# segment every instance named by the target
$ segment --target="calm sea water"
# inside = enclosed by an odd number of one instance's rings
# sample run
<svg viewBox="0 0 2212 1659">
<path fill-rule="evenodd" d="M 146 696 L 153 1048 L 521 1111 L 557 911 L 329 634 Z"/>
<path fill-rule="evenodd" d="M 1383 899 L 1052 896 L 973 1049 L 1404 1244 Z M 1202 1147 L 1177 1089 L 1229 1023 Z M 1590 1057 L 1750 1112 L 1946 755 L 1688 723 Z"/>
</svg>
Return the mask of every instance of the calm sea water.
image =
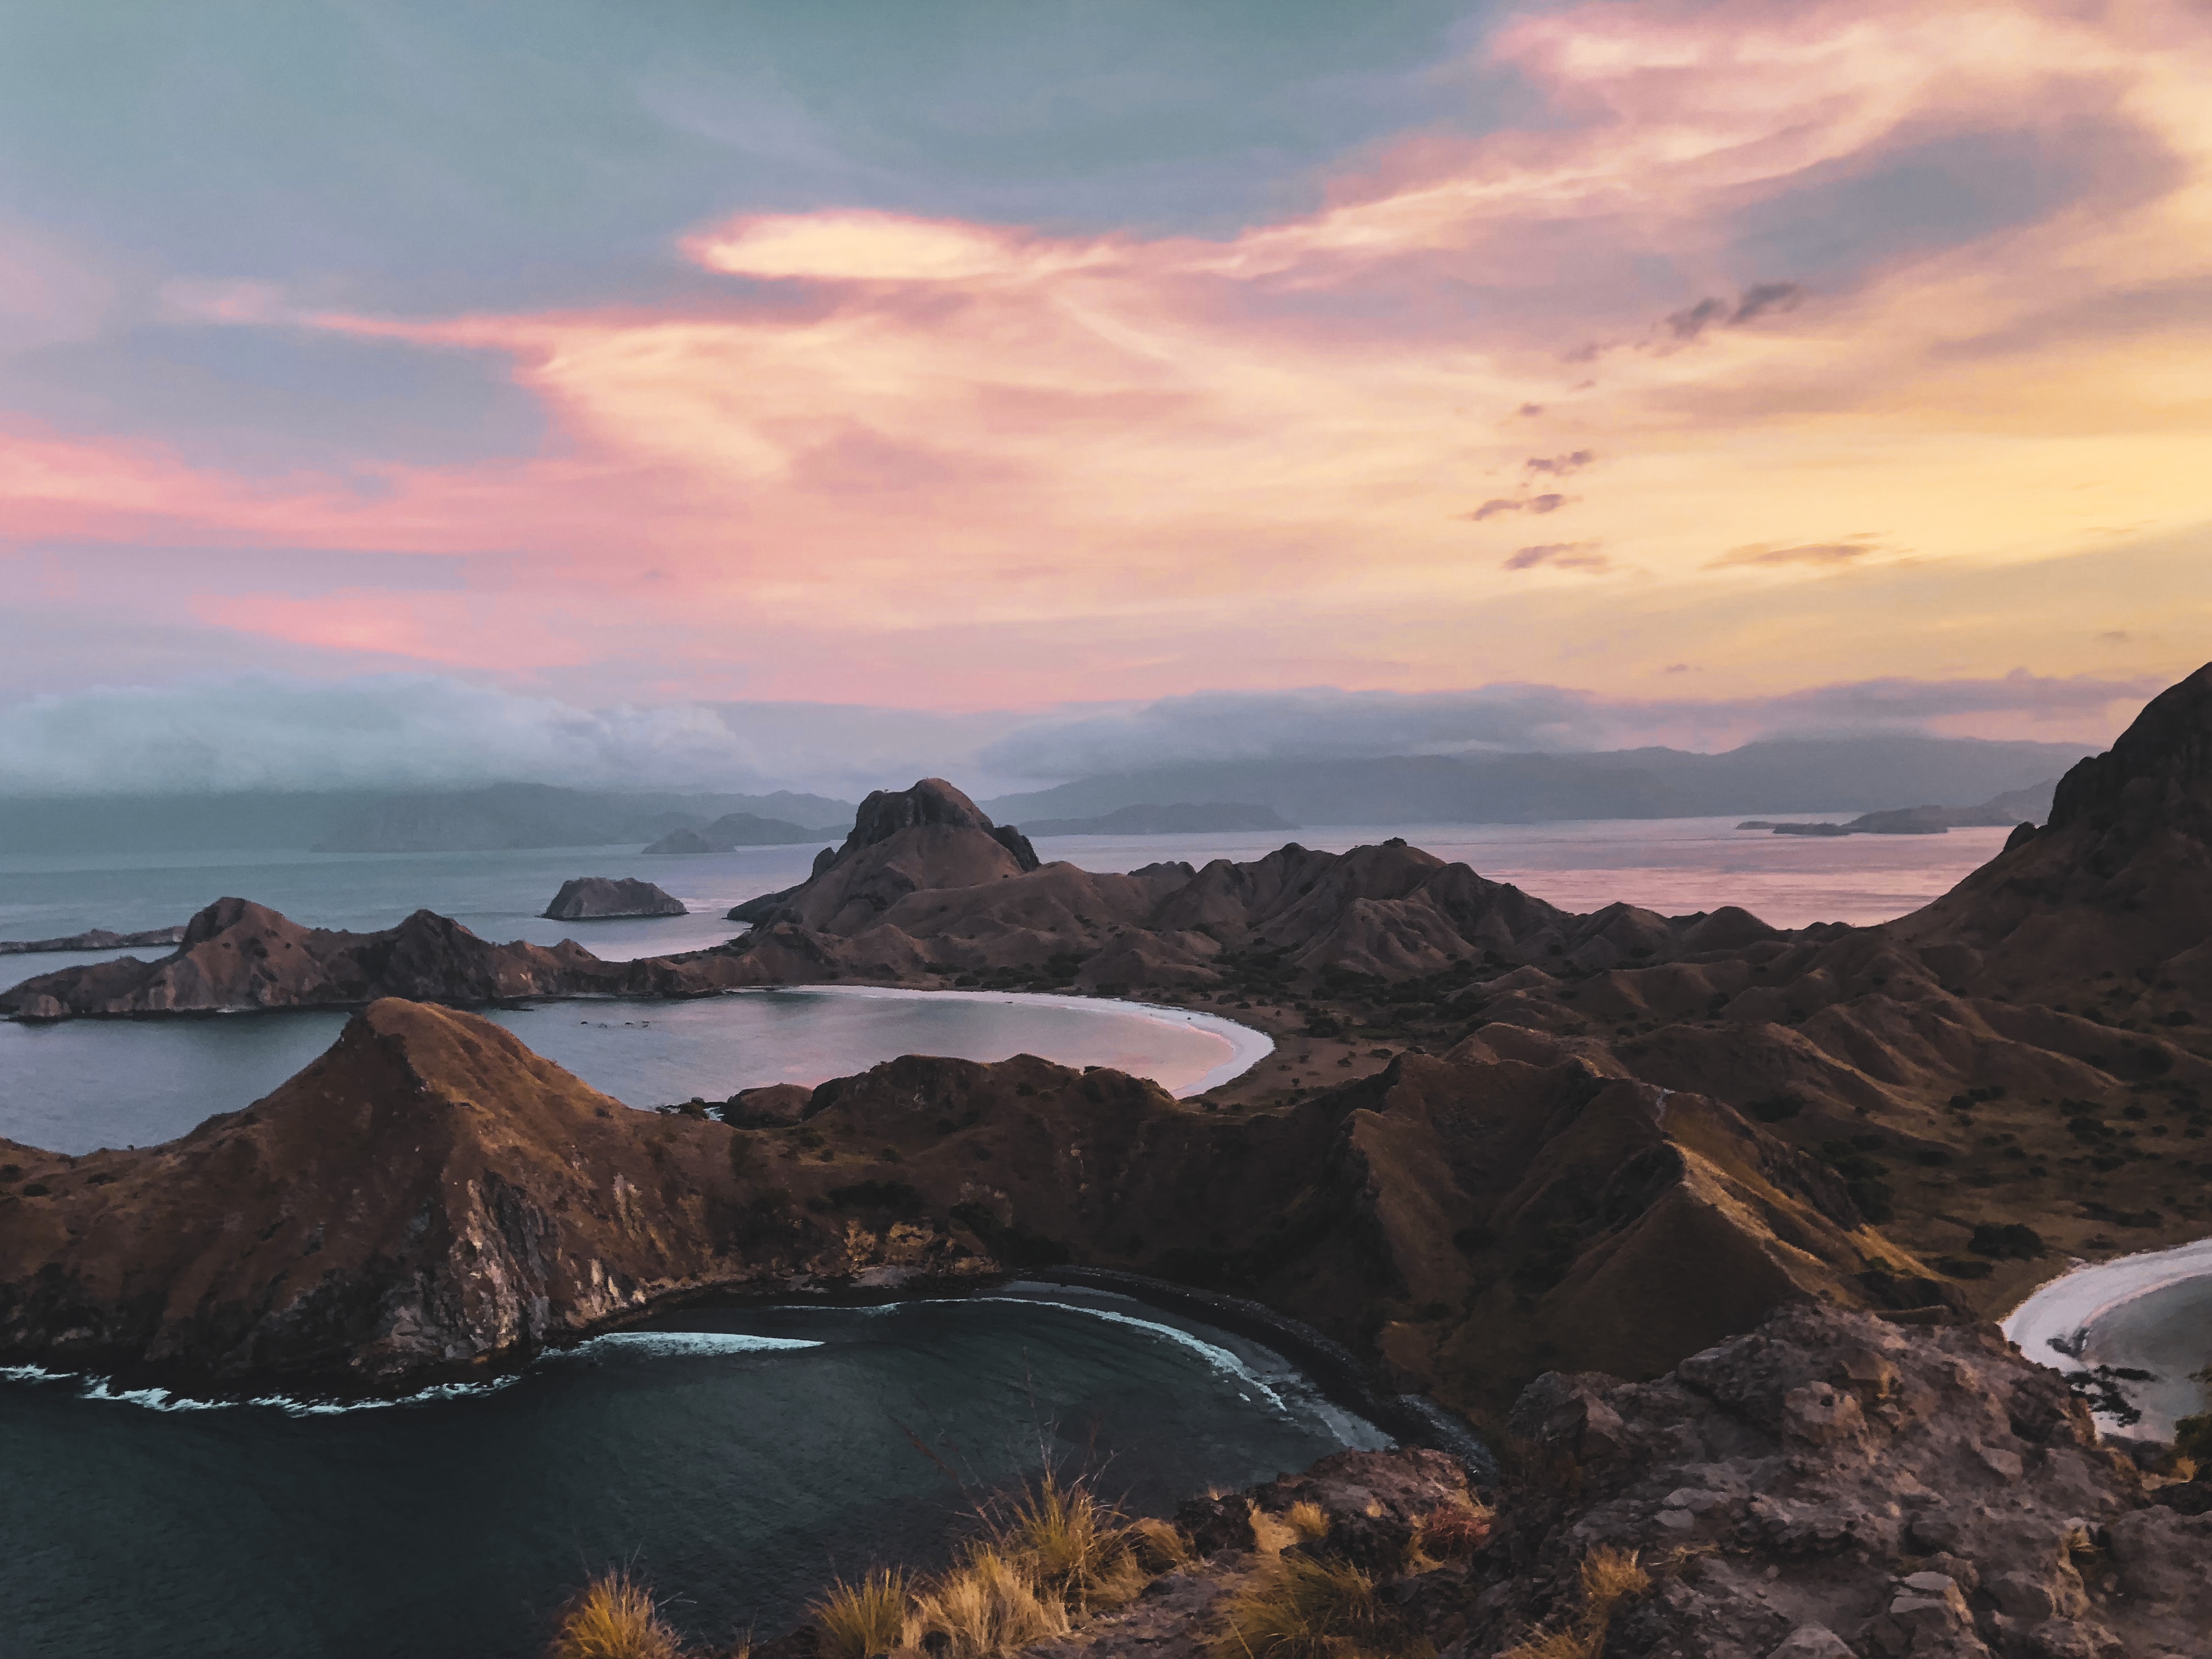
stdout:
<svg viewBox="0 0 2212 1659">
<path fill-rule="evenodd" d="M 1265 1036 L 1214 1017 L 1107 1000 L 987 994 L 900 994 L 855 989 L 755 992 L 678 1002 L 563 1002 L 488 1013 L 534 1050 L 618 1099 L 641 1109 L 780 1082 L 811 1085 L 911 1053 L 996 1061 L 1025 1051 L 1070 1066 L 1100 1065 L 1154 1079 L 1176 1094 L 1196 1092 L 1246 1067 L 1273 1047 Z M 160 1020 L 74 1021 L 49 1026 L 0 1022 L 0 1137 L 64 1152 L 157 1144 L 185 1133 L 212 1114 L 237 1109 L 267 1094 L 331 1045 L 349 1016 L 337 1011 L 299 1011 Z"/>
<path fill-rule="evenodd" d="M 971 1498 L 909 1437 L 976 1488 L 1039 1469 L 1045 1457 L 1100 1468 L 1104 1488 L 1158 1510 L 1206 1486 L 1262 1480 L 1343 1447 L 1388 1444 L 1378 1431 L 1328 1403 L 1280 1356 L 1246 1340 L 1099 1294 L 1033 1287 L 975 1299 L 687 1317 L 688 1334 L 623 1335 L 550 1358 L 498 1391 L 376 1409 L 305 1415 L 266 1404 L 182 1411 L 85 1395 L 81 1382 L 0 1378 L 0 1647 L 11 1656 L 184 1659 L 516 1659 L 541 1651 L 554 1610 L 588 1573 L 628 1562 L 672 1601 L 678 1621 L 701 1639 L 781 1632 L 825 1579 L 884 1561 L 935 1562 Z"/>
</svg>

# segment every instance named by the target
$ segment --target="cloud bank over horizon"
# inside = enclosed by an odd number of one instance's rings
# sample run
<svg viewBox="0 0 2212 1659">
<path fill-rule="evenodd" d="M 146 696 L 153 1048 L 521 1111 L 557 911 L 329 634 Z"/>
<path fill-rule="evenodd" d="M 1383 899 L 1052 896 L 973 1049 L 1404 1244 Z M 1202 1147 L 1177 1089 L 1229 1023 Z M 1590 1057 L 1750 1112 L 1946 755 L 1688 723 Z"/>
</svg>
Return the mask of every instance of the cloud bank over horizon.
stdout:
<svg viewBox="0 0 2212 1659">
<path fill-rule="evenodd" d="M 1585 751 L 1656 745 L 1713 750 L 1764 738 L 1985 732 L 2100 747 L 2160 686 L 2151 679 L 2049 678 L 2021 672 L 1991 680 L 1854 682 L 1765 699 L 1616 699 L 1555 685 L 1504 684 L 1420 696 L 1311 688 L 1285 693 L 1215 692 L 1123 706 L 945 714 L 878 707 L 782 702 L 692 702 L 588 708 L 434 675 L 386 675 L 325 683 L 265 674 L 178 687 L 110 689 L 36 698 L 0 711 L 0 796 L 30 798 L 469 787 L 498 781 L 600 789 L 753 793 L 787 788 L 851 798 L 931 775 L 948 776 L 979 798 L 1176 762 L 1330 759 L 1376 756 Z"/>
</svg>

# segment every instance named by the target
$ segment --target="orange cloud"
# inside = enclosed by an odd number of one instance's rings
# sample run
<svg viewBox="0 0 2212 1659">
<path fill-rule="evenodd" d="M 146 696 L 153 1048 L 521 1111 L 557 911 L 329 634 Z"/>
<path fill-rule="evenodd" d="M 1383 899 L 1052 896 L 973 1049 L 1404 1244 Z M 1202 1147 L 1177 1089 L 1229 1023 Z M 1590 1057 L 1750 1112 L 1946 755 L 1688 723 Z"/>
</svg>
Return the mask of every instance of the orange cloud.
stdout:
<svg viewBox="0 0 2212 1659">
<path fill-rule="evenodd" d="M 1820 599 L 1820 661 L 1780 620 L 1809 580 L 1881 580 L 1900 554 L 1976 570 L 2038 563 L 2098 545 L 2116 521 L 2144 538 L 2199 532 L 2212 517 L 2205 473 L 2212 289 L 2212 26 L 2189 5 L 1655 3 L 1530 16 L 1492 45 L 1550 104 L 1542 126 L 1466 140 L 1411 139 L 1337 182 L 1321 210 L 1225 239 L 1088 237 L 847 210 L 733 218 L 683 243 L 702 268 L 786 290 L 778 302 L 406 320 L 324 315 L 307 325 L 505 355 L 556 420 L 557 441 L 530 461 L 381 470 L 374 492 L 317 477 L 256 484 L 187 469 L 144 448 L 39 439 L 0 459 L 0 504 L 18 537 L 185 535 L 514 556 L 514 588 L 494 615 L 444 595 L 226 600 L 209 614 L 272 637 L 538 672 L 608 648 L 720 667 L 773 658 L 765 682 L 782 695 L 839 696 L 883 674 L 915 702 L 1147 694 L 1221 682 L 1429 685 L 1573 670 L 1592 632 L 1625 638 L 1660 613 L 1741 617 L 1698 657 L 1716 687 L 1915 670 L 1926 651 L 1863 585 L 1850 605 Z M 1972 236 L 1902 238 L 1848 271 L 1787 268 L 1746 217 L 1953 136 L 1999 135 L 2069 159 L 2075 184 Z M 1958 672 L 2010 667 L 2023 623 L 1958 620 L 1944 637 Z M 1595 665 L 1618 684 L 1674 660 L 1679 637 Z M 1561 596 L 1542 627 L 1485 625 L 1540 593 Z M 1603 458 L 1571 495 L 1529 488 Z M 1529 514 L 1563 539 L 1520 547 Z M 1582 580 L 1613 561 L 1636 581 Z M 2057 594 L 2039 628 L 2080 608 Z"/>
</svg>

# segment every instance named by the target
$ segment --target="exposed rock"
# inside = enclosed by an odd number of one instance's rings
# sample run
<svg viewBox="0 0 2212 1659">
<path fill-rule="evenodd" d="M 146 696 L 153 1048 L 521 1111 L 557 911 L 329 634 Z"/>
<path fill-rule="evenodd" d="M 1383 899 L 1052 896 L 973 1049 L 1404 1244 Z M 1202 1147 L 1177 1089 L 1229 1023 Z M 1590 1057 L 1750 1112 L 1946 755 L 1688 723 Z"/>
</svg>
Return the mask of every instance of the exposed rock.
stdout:
<svg viewBox="0 0 2212 1659">
<path fill-rule="evenodd" d="M 1603 1376 L 1545 1376 L 1515 1409 L 1509 1475 L 1494 1493 L 1470 1492 L 1465 1469 L 1433 1450 L 1341 1454 L 1244 1492 L 1192 1499 L 1174 1517 L 1198 1558 L 1128 1603 L 1029 1651 L 1054 1659 L 1193 1658 L 1217 1651 L 1231 1596 L 1265 1594 L 1279 1567 L 1313 1556 L 1357 1565 L 1374 1584 L 1375 1650 L 1479 1659 L 1530 1651 L 1651 1659 L 2199 1659 L 2212 1620 L 2211 1523 L 2146 1505 L 2134 1468 L 2095 1445 L 2083 1413 L 2051 1376 L 2010 1352 L 1988 1327 L 1917 1333 L 1834 1310 L 1798 1309 L 1686 1360 L 1668 1375 L 1634 1386 Z M 1583 1568 L 1603 1554 L 1623 1568 L 1595 1606 Z M 1293 1504 L 1309 1504 L 1298 1543 L 1283 1522 Z"/>
<path fill-rule="evenodd" d="M 671 916 L 687 915 L 689 910 L 680 901 L 650 882 L 628 878 L 587 877 L 568 879 L 543 914 L 549 919 L 575 920 Z"/>
<path fill-rule="evenodd" d="M 166 927 L 125 933 L 100 928 L 68 937 L 23 941 L 0 940 L 0 955 L 94 951 L 172 945 L 180 942 L 185 931 L 182 924 Z"/>
<path fill-rule="evenodd" d="M 1563 1612 L 1580 1558 L 1599 1546 L 1639 1552 L 1656 1582 L 1614 1618 L 1603 1651 L 1620 1659 L 1692 1653 L 1703 1659 L 1815 1659 L 1816 1656 L 1993 1655 L 2009 1659 L 2069 1652 L 2170 1659 L 2198 1653 L 2212 1620 L 2212 1578 L 2202 1571 L 2212 1524 L 2148 1506 L 2135 1466 L 2096 1445 L 2087 1412 L 2055 1375 L 2020 1358 L 1987 1326 L 1916 1332 L 1836 1309 L 1790 1309 L 1643 1384 L 1588 1376 L 1541 1378 L 1514 1410 L 1521 1477 L 1501 1498 L 1489 1593 L 1476 1595 L 1467 1651 L 1487 1655 Z"/>
</svg>

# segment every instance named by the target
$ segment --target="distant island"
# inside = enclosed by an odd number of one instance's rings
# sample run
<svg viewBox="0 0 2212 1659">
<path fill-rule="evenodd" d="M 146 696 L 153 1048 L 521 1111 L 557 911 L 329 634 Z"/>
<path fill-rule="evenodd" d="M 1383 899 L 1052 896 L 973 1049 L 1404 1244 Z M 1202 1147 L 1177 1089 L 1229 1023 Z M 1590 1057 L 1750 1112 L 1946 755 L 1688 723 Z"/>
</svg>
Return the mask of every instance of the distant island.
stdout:
<svg viewBox="0 0 2212 1659">
<path fill-rule="evenodd" d="M 567 880 L 543 915 L 551 920 L 573 920 L 678 916 L 690 914 L 686 906 L 655 884 L 641 879 L 590 877 Z"/>
<path fill-rule="evenodd" d="M 185 927 L 181 924 L 126 934 L 98 928 L 71 936 L 35 940 L 0 941 L 0 956 L 52 952 L 77 951 L 177 945 L 184 939 Z"/>
<path fill-rule="evenodd" d="M 1795 823 L 1752 819 L 1738 823 L 1739 830 L 1765 830 L 1778 835 L 1829 837 L 1863 834 L 1889 835 L 1939 835 L 1956 827 L 2015 827 L 2024 823 L 2039 823 L 2048 817 L 2058 780 L 2053 779 L 2029 787 L 2007 792 L 1974 806 L 1954 807 L 1930 805 L 1868 812 L 1844 823 Z"/>
<path fill-rule="evenodd" d="M 1292 830 L 1298 827 L 1268 806 L 1243 803 L 1177 803 L 1169 804 L 1141 803 L 1089 817 L 1034 819 L 1020 827 L 1031 837 L 1083 835 L 1173 835 L 1231 831 Z"/>
<path fill-rule="evenodd" d="M 850 825 L 817 830 L 778 818 L 763 817 L 750 812 L 730 812 L 700 828 L 684 827 L 673 830 L 641 849 L 647 854 L 696 854 L 730 851 L 739 847 L 787 845 L 809 842 L 841 839 Z"/>
</svg>

